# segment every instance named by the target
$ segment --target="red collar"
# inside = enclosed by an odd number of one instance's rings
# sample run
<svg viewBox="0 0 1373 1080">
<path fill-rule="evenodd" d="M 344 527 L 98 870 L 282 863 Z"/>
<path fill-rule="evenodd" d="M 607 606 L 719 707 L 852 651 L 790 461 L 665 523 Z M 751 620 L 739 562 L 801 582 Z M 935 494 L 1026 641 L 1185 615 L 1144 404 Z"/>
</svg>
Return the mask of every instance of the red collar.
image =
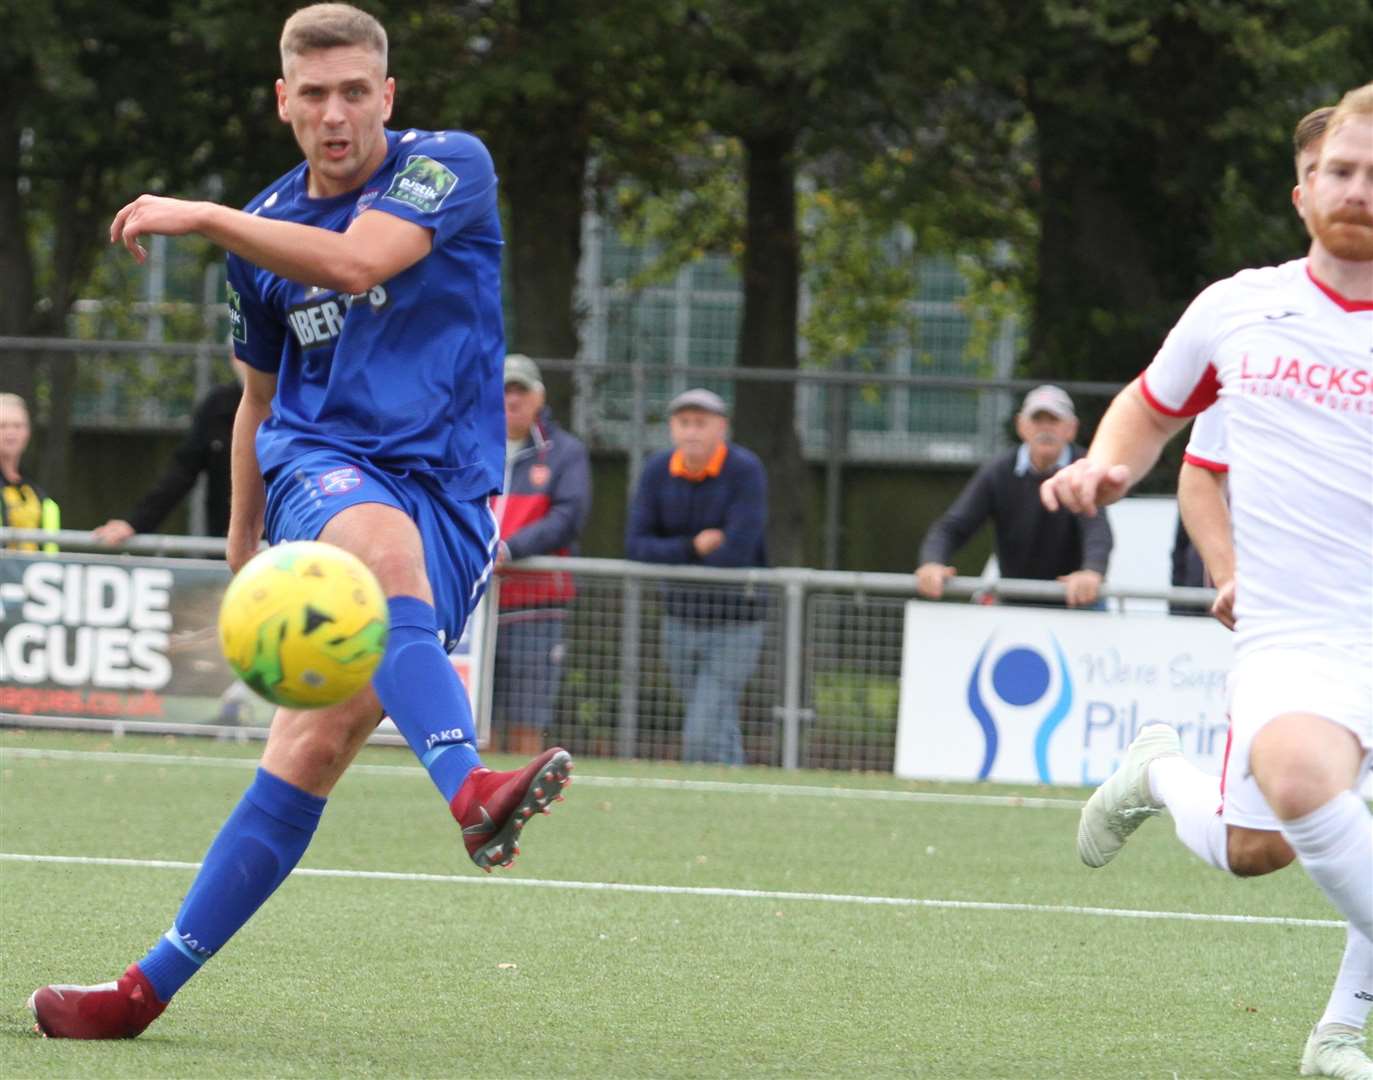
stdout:
<svg viewBox="0 0 1373 1080">
<path fill-rule="evenodd" d="M 1305 267 L 1308 277 L 1321 291 L 1346 312 L 1373 311 L 1373 300 L 1350 300 L 1316 277 L 1309 263 Z"/>
</svg>

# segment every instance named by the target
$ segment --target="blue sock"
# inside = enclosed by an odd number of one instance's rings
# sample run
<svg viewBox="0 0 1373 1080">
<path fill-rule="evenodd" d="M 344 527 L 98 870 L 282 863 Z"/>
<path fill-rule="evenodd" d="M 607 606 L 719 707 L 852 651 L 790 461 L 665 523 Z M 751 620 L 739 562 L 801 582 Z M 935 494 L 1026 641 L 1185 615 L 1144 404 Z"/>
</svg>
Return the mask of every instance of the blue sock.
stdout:
<svg viewBox="0 0 1373 1080">
<path fill-rule="evenodd" d="M 214 840 L 170 930 L 154 945 L 139 966 L 164 1004 L 244 924 L 293 869 L 308 846 L 327 802 L 259 768 L 256 776 Z"/>
<path fill-rule="evenodd" d="M 475 743 L 475 725 L 466 691 L 438 641 L 436 615 L 431 605 L 415 597 L 401 596 L 389 598 L 390 628 L 387 649 L 373 679 L 373 686 L 387 712 L 425 768 L 444 799 L 450 803 L 472 769 L 481 764 Z"/>
</svg>

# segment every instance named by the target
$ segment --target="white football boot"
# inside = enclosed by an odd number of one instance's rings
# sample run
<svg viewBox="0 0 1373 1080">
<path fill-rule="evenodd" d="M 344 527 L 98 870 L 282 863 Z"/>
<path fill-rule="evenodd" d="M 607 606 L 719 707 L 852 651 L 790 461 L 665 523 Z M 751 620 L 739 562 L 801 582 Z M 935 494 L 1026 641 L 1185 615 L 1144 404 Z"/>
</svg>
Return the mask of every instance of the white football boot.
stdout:
<svg viewBox="0 0 1373 1080">
<path fill-rule="evenodd" d="M 1123 762 L 1111 776 L 1094 792 L 1081 811 L 1077 840 L 1077 852 L 1088 867 L 1099 868 L 1111 861 L 1146 818 L 1160 814 L 1163 808 L 1154 798 L 1148 781 L 1148 765 L 1161 756 L 1182 754 L 1180 740 L 1175 729 L 1167 724 L 1155 723 L 1144 726 L 1128 748 Z"/>
<path fill-rule="evenodd" d="M 1339 1025 L 1332 1025 L 1323 1032 L 1314 1028 L 1306 1043 L 1300 1066 L 1300 1075 L 1332 1077 L 1341 1080 L 1373 1080 L 1373 1063 L 1363 1049 L 1365 1037 L 1352 1029 Z"/>
</svg>

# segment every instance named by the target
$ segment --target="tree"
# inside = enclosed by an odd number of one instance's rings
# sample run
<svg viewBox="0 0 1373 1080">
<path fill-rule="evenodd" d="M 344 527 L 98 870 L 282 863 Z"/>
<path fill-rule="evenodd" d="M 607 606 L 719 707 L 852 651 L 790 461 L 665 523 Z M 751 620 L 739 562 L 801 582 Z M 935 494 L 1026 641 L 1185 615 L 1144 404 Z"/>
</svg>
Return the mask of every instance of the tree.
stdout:
<svg viewBox="0 0 1373 1080">
<path fill-rule="evenodd" d="M 1246 266 L 1294 258 L 1306 243 L 1285 196 L 1293 183 L 1290 133 L 1298 117 L 1367 78 L 1366 61 L 1373 52 L 1373 15 L 1366 0 L 1279 5 L 1256 0 L 1197 3 L 1044 0 L 1007 10 L 1001 26 L 1006 41 L 1020 43 L 1022 77 L 1011 82 L 1034 117 L 1038 154 L 1040 243 L 1028 372 L 1049 378 L 1129 379 L 1147 363 L 1183 307 L 1206 283 Z"/>
<path fill-rule="evenodd" d="M 0 0 L 0 16 L 8 30 L 0 41 L 0 180 L 0 330 L 2 336 L 58 336 L 108 237 L 106 227 L 119 206 L 144 190 L 197 195 L 210 175 L 218 175 L 232 196 L 246 199 L 244 173 L 270 170 L 279 153 L 263 135 L 267 123 L 277 123 L 267 108 L 276 61 L 269 19 L 254 16 L 275 6 L 259 0 L 231 4 L 223 0 L 149 0 L 133 9 L 92 0 Z M 66 358 L 50 364 L 43 477 L 55 491 L 63 488 L 76 367 Z M 0 353 L 0 384 L 34 399 L 41 356 Z"/>
<path fill-rule="evenodd" d="M 841 256 L 848 269 L 827 276 L 835 297 L 843 287 L 876 290 L 872 303 L 842 302 L 811 326 L 821 338 L 863 340 L 884 327 L 862 320 L 901 319 L 903 268 L 884 261 L 880 238 L 900 223 L 925 225 L 935 246 L 957 234 L 957 222 L 932 222 L 927 211 L 941 204 L 930 188 L 932 178 L 957 179 L 970 144 L 949 136 L 973 117 L 976 146 L 1003 145 L 1010 127 L 1001 116 L 978 116 L 958 39 L 976 32 L 977 20 L 957 5 L 893 5 L 866 0 L 842 6 L 802 0 L 721 1 L 693 5 L 674 40 L 683 77 L 681 96 L 691 102 L 708 131 L 739 146 L 742 216 L 736 241 L 721 245 L 726 233 L 718 212 L 685 184 L 678 187 L 678 238 L 659 231 L 670 252 L 722 246 L 739 252 L 745 299 L 736 357 L 738 364 L 793 371 L 798 365 L 797 305 L 807 237 L 798 220 L 798 179 L 803 173 L 827 192 L 841 193 L 822 209 L 812 203 L 811 217 L 827 219 L 812 233 L 812 250 Z M 770 545 L 776 561 L 801 562 L 807 527 L 810 483 L 797 436 L 793 385 L 788 381 L 742 382 L 736 387 L 735 428 L 741 440 L 761 454 L 771 475 Z M 967 199 L 959 187 L 941 203 L 971 229 L 960 238 L 965 251 L 1012 224 L 997 183 Z M 863 199 L 862 226 L 841 240 L 835 232 L 852 223 L 855 199 Z M 677 148 L 690 167 L 706 141 L 696 132 L 692 149 Z M 869 246 L 867 267 L 856 249 Z M 702 174 L 688 166 L 684 179 Z"/>
<path fill-rule="evenodd" d="M 484 139 L 495 161 L 506 211 L 506 274 L 514 317 L 507 333 L 511 349 L 539 357 L 572 358 L 578 354 L 576 296 L 586 195 L 626 168 L 648 175 L 666 164 L 662 134 L 669 112 L 658 104 L 672 93 L 665 63 L 670 6 L 648 0 L 623 0 L 611 6 L 588 0 L 485 0 L 407 14 L 401 10 L 391 21 L 401 106 L 411 117 L 416 98 L 429 127 L 465 127 Z M 548 372 L 550 399 L 559 405 L 570 399 L 570 379 Z"/>
</svg>

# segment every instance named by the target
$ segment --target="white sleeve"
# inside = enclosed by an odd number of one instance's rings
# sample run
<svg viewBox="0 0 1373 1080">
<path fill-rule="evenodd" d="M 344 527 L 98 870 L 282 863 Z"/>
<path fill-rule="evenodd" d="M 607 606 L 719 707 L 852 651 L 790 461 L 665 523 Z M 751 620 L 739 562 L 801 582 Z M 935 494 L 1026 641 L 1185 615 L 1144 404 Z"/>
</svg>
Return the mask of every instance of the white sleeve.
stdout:
<svg viewBox="0 0 1373 1080">
<path fill-rule="evenodd" d="M 1168 335 L 1158 353 L 1139 379 L 1141 389 L 1148 403 L 1160 412 L 1172 416 L 1193 416 L 1208 408 L 1218 397 L 1220 386 L 1212 360 L 1215 354 L 1220 308 L 1227 282 L 1220 282 L 1203 291 L 1192 303 Z"/>
<path fill-rule="evenodd" d="M 1229 467 L 1225 433 L 1224 411 L 1225 403 L 1223 398 L 1198 415 L 1192 426 L 1184 456 L 1184 462 L 1215 472 L 1227 472 Z"/>
</svg>

